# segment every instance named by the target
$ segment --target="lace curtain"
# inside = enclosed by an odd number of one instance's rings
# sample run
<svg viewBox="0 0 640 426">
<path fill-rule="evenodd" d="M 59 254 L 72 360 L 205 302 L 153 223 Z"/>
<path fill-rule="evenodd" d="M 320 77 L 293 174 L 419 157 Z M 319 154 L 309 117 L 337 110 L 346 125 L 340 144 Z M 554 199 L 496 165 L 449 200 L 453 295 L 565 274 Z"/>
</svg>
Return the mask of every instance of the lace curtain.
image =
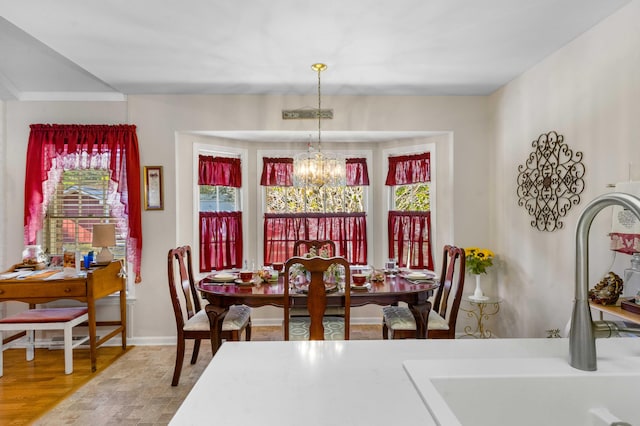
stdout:
<svg viewBox="0 0 640 426">
<path fill-rule="evenodd" d="M 25 245 L 36 244 L 37 232 L 43 228 L 43 220 L 46 207 L 54 192 L 64 169 L 109 169 L 111 190 L 119 196 L 119 200 L 112 200 L 113 211 L 118 220 L 126 220 L 128 230 L 127 241 L 129 261 L 133 264 L 136 284 L 141 282 L 140 272 L 142 245 L 140 174 L 139 151 L 135 125 L 78 125 L 32 124 L 27 151 L 25 177 L 24 236 Z"/>
</svg>

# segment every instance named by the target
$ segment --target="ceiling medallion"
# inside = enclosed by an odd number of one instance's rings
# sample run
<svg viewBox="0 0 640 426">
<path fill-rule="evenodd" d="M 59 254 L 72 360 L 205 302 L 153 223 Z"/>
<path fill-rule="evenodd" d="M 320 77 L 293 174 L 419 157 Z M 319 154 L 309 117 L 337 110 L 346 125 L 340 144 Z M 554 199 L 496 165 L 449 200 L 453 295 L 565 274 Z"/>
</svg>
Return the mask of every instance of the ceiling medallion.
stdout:
<svg viewBox="0 0 640 426">
<path fill-rule="evenodd" d="M 532 142 L 533 151 L 529 155 L 525 164 L 518 166 L 517 188 L 518 206 L 524 206 L 528 213 L 534 218 L 531 222 L 531 226 L 541 231 L 552 231 L 563 228 L 564 224 L 560 219 L 566 215 L 573 205 L 580 204 L 580 195 L 584 189 L 584 181 L 585 167 L 582 163 L 583 152 L 574 152 L 564 142 L 563 136 L 553 131 L 546 134 L 541 134 L 538 139 Z"/>
</svg>

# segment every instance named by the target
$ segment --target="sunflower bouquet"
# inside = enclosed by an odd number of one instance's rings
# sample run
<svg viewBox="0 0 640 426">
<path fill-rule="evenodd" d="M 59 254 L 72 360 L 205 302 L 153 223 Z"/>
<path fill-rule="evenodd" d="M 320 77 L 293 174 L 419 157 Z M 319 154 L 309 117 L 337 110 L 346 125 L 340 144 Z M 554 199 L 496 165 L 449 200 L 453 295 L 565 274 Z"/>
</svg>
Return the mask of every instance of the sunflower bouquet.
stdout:
<svg viewBox="0 0 640 426">
<path fill-rule="evenodd" d="M 466 267 L 469 272 L 473 274 L 479 274 L 486 273 L 487 268 L 493 265 L 493 259 L 495 255 L 491 250 L 475 247 L 465 248 L 465 257 Z"/>
</svg>

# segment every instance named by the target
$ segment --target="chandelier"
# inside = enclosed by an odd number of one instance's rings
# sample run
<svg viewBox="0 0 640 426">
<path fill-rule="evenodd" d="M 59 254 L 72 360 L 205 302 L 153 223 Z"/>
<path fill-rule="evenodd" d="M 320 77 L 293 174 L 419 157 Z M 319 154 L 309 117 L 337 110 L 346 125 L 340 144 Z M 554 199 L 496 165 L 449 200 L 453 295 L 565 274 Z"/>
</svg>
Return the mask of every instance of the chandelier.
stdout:
<svg viewBox="0 0 640 426">
<path fill-rule="evenodd" d="M 323 152 L 321 148 L 321 122 L 322 118 L 321 101 L 321 72 L 327 69 L 327 65 L 320 63 L 316 63 L 311 66 L 312 70 L 316 71 L 318 75 L 318 109 L 316 113 L 318 120 L 318 130 L 317 149 L 313 149 L 309 140 L 307 152 L 294 156 L 293 173 L 293 182 L 294 186 L 307 188 L 312 187 L 321 187 L 325 186 L 329 187 L 344 186 L 346 181 L 346 174 L 345 159 L 341 156 L 337 154 L 328 152 Z"/>
</svg>

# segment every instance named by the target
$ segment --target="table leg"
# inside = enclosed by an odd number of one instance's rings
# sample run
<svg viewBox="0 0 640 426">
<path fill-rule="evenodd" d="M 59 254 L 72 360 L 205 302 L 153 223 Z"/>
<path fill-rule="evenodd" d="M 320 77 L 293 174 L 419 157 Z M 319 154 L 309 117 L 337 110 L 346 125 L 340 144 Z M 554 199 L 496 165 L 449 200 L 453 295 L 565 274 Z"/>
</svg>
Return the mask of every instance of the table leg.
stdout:
<svg viewBox="0 0 640 426">
<path fill-rule="evenodd" d="M 480 338 L 492 338 L 494 333 L 485 326 L 484 320 L 488 320 L 490 316 L 496 315 L 499 311 L 499 303 L 470 302 L 472 309 L 468 310 L 461 308 L 460 309 L 466 312 L 469 318 L 475 318 L 476 322 L 476 326 L 475 330 L 470 326 L 465 326 L 464 331 L 466 336 Z M 490 312 L 486 311 L 489 304 L 494 310 Z M 474 305 L 477 309 L 473 309 Z"/>
<path fill-rule="evenodd" d="M 212 355 L 215 355 L 217 351 L 220 347 L 222 343 L 222 325 L 225 317 L 229 310 L 230 309 L 226 308 L 210 305 L 212 304 L 208 304 L 205 306 L 205 310 L 209 318 L 210 323 L 211 335 Z"/>
<path fill-rule="evenodd" d="M 88 315 L 89 339 L 91 371 L 96 372 L 97 351 L 96 343 L 96 317 L 95 300 L 93 297 L 89 297 L 87 301 Z"/>
<path fill-rule="evenodd" d="M 431 308 L 431 302 L 427 302 L 415 305 L 409 304 L 409 308 L 413 315 L 416 322 L 416 338 L 421 339 L 427 339 L 427 331 L 428 319 Z"/>
<path fill-rule="evenodd" d="M 120 290 L 120 317 L 122 330 L 121 333 L 122 349 L 126 351 L 127 341 L 126 343 L 127 335 L 127 327 L 126 296 L 126 292 L 124 288 Z"/>
</svg>

